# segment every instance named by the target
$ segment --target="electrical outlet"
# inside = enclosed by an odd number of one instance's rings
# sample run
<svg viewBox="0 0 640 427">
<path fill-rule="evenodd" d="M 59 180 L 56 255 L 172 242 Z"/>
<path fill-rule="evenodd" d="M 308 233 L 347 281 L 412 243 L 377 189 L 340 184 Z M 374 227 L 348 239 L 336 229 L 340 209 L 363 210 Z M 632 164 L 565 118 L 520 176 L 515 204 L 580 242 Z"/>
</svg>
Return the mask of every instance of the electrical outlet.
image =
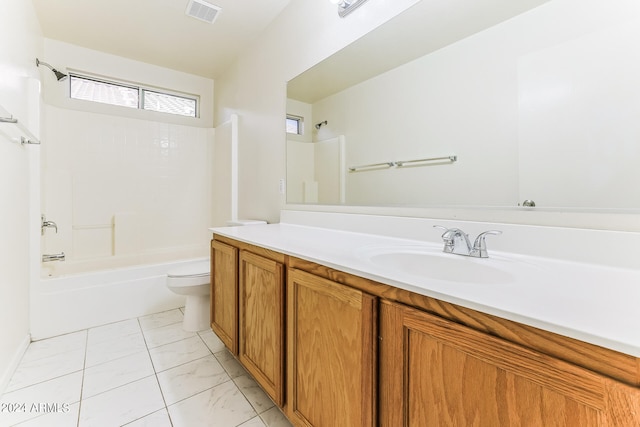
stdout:
<svg viewBox="0 0 640 427">
<path fill-rule="evenodd" d="M 279 181 L 279 190 L 280 194 L 285 194 L 285 180 L 286 179 L 282 178 Z"/>
</svg>

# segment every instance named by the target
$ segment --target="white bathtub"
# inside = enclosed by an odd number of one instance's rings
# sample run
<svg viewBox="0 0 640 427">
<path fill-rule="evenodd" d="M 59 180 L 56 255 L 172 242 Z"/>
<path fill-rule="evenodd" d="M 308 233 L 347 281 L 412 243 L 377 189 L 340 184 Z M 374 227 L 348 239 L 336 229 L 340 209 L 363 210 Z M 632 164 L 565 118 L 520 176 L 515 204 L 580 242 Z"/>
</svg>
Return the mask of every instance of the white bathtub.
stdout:
<svg viewBox="0 0 640 427">
<path fill-rule="evenodd" d="M 201 261 L 207 258 L 197 258 L 163 263 L 55 276 L 44 276 L 31 287 L 31 339 L 37 340 L 131 318 L 184 306 L 184 296 L 175 295 L 166 288 L 166 275 L 169 270 L 196 261 Z"/>
</svg>

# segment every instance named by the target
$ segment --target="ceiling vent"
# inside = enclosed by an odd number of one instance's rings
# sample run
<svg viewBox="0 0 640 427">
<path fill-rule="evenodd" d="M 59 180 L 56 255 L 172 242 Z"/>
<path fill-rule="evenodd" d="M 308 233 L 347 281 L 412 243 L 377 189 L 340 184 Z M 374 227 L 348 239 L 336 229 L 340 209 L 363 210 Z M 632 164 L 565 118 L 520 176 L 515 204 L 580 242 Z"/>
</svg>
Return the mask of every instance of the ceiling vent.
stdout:
<svg viewBox="0 0 640 427">
<path fill-rule="evenodd" d="M 213 23 L 221 10 L 221 8 L 202 0 L 190 0 L 187 6 L 186 11 L 187 15 L 192 17 L 209 23 Z"/>
</svg>

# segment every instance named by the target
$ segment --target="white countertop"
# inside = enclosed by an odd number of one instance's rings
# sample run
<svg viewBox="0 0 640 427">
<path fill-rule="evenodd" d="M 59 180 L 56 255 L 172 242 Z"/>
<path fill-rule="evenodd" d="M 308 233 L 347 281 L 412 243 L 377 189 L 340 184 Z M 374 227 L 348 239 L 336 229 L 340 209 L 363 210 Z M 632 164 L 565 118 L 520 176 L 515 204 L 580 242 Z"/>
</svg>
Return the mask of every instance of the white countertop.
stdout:
<svg viewBox="0 0 640 427">
<path fill-rule="evenodd" d="M 548 258 L 495 251 L 490 251 L 489 259 L 478 259 L 449 254 L 442 255 L 460 258 L 461 263 L 484 263 L 510 272 L 512 280 L 495 283 L 470 283 L 434 279 L 390 269 L 367 260 L 363 254 L 381 247 L 421 247 L 441 251 L 442 244 L 399 238 L 289 224 L 271 224 L 242 227 L 222 227 L 209 229 L 215 235 L 224 236 L 310 261 L 368 279 L 556 333 L 634 356 L 640 357 L 640 270 L 570 261 L 558 261 Z"/>
</svg>

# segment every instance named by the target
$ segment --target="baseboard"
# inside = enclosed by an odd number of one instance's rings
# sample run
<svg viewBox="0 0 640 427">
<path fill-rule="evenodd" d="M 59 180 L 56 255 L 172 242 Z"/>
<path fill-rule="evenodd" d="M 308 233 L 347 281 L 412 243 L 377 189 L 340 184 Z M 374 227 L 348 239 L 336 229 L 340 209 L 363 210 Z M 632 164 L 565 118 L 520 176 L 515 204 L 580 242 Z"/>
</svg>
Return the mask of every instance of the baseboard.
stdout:
<svg viewBox="0 0 640 427">
<path fill-rule="evenodd" d="M 27 334 L 19 346 L 16 350 L 12 359 L 10 363 L 0 378 L 0 396 L 4 395 L 4 392 L 8 386 L 12 376 L 17 368 L 21 360 L 31 341 L 31 337 L 30 334 Z"/>
</svg>

